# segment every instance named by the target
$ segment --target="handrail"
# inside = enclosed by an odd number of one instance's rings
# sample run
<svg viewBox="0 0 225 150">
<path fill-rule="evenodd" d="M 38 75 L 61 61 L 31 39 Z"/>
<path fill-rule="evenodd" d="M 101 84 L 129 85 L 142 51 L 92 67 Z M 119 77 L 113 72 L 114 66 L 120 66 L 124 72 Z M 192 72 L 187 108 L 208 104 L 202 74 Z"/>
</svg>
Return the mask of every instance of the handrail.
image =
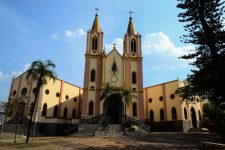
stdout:
<svg viewBox="0 0 225 150">
<path fill-rule="evenodd" d="M 87 120 L 85 120 L 87 121 L 79 124 L 76 124 L 75 127 L 65 130 L 65 131 L 63 132 L 68 134 L 73 131 L 78 129 L 78 128 L 83 126 L 87 124 L 89 124 L 99 119 L 102 115 L 98 115 L 100 116 L 96 116 Z"/>
<path fill-rule="evenodd" d="M 142 129 L 148 132 L 150 132 L 151 127 L 147 125 L 136 119 L 131 117 L 128 117 L 128 119 L 129 119 L 140 125 Z"/>
</svg>

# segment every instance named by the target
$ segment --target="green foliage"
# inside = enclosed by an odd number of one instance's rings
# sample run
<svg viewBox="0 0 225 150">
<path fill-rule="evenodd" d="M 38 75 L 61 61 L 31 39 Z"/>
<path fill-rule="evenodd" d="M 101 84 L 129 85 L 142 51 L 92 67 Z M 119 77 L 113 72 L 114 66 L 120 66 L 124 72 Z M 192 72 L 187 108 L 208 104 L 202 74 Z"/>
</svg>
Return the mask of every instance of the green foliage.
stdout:
<svg viewBox="0 0 225 150">
<path fill-rule="evenodd" d="M 205 105 L 205 113 L 212 122 L 216 125 L 218 129 L 221 129 L 220 133 L 224 133 L 224 109 L 221 105 L 225 103 L 225 91 L 224 93 L 225 85 L 225 30 L 223 22 L 224 20 L 224 8 L 225 0 L 178 0 L 179 4 L 176 6 L 184 11 L 177 16 L 180 18 L 179 22 L 185 23 L 184 28 L 187 33 L 186 35 L 183 35 L 182 40 L 185 43 L 194 45 L 196 47 L 194 49 L 190 50 L 188 54 L 181 57 L 183 59 L 192 59 L 193 62 L 190 64 L 196 68 L 192 70 L 192 74 L 188 76 L 187 80 L 188 84 L 186 87 L 180 88 L 175 92 L 185 100 L 191 101 L 193 97 L 197 95 L 201 99 L 208 99 L 211 103 L 211 105 Z"/>
<path fill-rule="evenodd" d="M 27 72 L 27 76 L 26 78 L 29 84 L 30 79 L 34 79 L 37 80 L 36 90 L 35 95 L 35 99 L 31 109 L 32 110 L 30 116 L 31 116 L 29 121 L 28 128 L 26 143 L 28 143 L 29 142 L 30 130 L 32 122 L 32 120 L 36 104 L 38 96 L 40 89 L 43 84 L 47 84 L 47 78 L 52 79 L 55 81 L 56 75 L 54 71 L 55 65 L 52 61 L 48 60 L 44 62 L 39 60 L 32 62 L 32 63 L 30 67 Z"/>
<path fill-rule="evenodd" d="M 122 87 L 111 86 L 109 85 L 111 84 L 107 83 L 104 88 L 101 95 L 101 100 L 105 99 L 111 96 L 112 95 L 117 95 L 121 96 L 121 98 L 126 102 L 124 103 L 128 104 L 130 103 L 132 98 L 135 97 L 136 97 L 136 96 L 132 94 L 129 90 Z"/>
<path fill-rule="evenodd" d="M 207 120 L 209 119 L 212 124 L 216 127 L 217 132 L 221 133 L 224 139 L 224 143 L 225 141 L 225 106 L 220 106 L 216 104 L 212 103 L 206 103 L 208 104 L 204 104 L 203 107 L 204 114 L 204 118 L 208 118 Z"/>
<path fill-rule="evenodd" d="M 192 74 L 188 76 L 188 80 L 189 86 L 178 90 L 178 93 L 185 98 L 197 95 L 203 99 L 207 99 L 215 102 L 220 104 L 225 101 L 225 91 L 224 93 L 225 85 L 225 78 L 224 80 L 225 72 L 225 31 L 223 26 L 224 1 L 218 0 L 178 0 L 180 3 L 176 6 L 183 10 L 178 16 L 181 19 L 178 21 L 185 23 L 184 27 L 188 34 L 183 36 L 182 40 L 184 43 L 193 44 L 195 47 L 195 49 L 190 50 L 189 54 L 183 56 L 180 58 L 187 59 L 193 59 L 192 65 L 196 68 L 192 70 Z"/>
</svg>

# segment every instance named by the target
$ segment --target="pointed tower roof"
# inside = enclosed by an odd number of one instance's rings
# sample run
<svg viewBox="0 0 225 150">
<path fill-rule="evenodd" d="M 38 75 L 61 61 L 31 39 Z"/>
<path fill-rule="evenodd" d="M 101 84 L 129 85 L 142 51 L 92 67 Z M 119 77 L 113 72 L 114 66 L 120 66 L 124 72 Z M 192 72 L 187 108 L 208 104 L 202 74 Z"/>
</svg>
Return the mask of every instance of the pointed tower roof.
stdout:
<svg viewBox="0 0 225 150">
<path fill-rule="evenodd" d="M 98 14 L 96 13 L 94 21 L 92 26 L 92 30 L 90 31 L 95 31 L 100 32 L 100 23 L 98 18 Z"/>
<path fill-rule="evenodd" d="M 136 33 L 135 32 L 135 31 L 133 23 L 132 18 L 130 15 L 129 22 L 127 32 L 127 33 L 132 34 Z"/>
</svg>

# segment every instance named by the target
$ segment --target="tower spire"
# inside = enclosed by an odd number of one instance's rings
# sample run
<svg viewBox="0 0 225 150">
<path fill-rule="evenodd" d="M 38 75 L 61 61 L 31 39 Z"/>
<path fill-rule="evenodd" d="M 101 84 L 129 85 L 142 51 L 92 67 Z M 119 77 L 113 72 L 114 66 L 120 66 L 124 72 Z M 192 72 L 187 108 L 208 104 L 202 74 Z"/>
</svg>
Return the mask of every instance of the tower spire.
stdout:
<svg viewBox="0 0 225 150">
<path fill-rule="evenodd" d="M 136 33 L 135 32 L 134 25 L 133 26 L 132 16 L 131 16 L 133 12 L 131 11 L 129 11 L 130 15 L 129 22 L 128 26 L 127 33 L 132 34 Z"/>
<path fill-rule="evenodd" d="M 92 26 L 92 30 L 90 31 L 95 31 L 100 32 L 100 23 L 98 17 L 98 13 L 99 9 L 97 7 L 95 10 L 96 12 L 94 21 Z"/>
</svg>

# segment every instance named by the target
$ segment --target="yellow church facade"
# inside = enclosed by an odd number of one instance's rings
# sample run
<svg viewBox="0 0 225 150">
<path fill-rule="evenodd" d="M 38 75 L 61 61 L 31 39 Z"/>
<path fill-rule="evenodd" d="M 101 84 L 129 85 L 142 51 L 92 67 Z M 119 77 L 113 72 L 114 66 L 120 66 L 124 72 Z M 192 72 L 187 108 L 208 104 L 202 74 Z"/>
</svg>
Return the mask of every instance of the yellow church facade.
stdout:
<svg viewBox="0 0 225 150">
<path fill-rule="evenodd" d="M 62 135 L 65 130 L 74 126 L 83 120 L 87 120 L 93 117 L 104 116 L 110 119 L 112 124 L 121 124 L 125 114 L 129 117 L 133 118 L 150 125 L 153 131 L 186 131 L 190 128 L 194 128 L 198 127 L 201 120 L 202 112 L 201 102 L 197 99 L 190 103 L 181 102 L 181 98 L 174 94 L 176 89 L 185 85 L 187 83 L 176 80 L 144 88 L 143 87 L 143 71 L 142 64 L 141 35 L 135 32 L 132 17 L 130 17 L 126 34 L 124 35 L 123 50 L 122 56 L 118 51 L 115 44 L 112 49 L 108 54 L 104 51 L 103 44 L 103 33 L 100 27 L 98 15 L 96 14 L 92 28 L 87 33 L 87 41 L 85 57 L 84 80 L 83 88 L 59 79 L 54 80 L 48 79 L 47 85 L 42 85 L 38 98 L 33 119 L 37 126 L 39 132 L 48 135 Z M 30 106 L 33 101 L 36 81 L 26 81 L 26 71 L 22 75 L 12 80 L 9 97 L 22 97 Z M 126 106 L 122 98 L 111 96 L 105 99 L 101 100 L 101 93 L 107 83 L 114 86 L 126 88 L 130 90 L 135 97 L 131 99 L 131 103 Z"/>
</svg>

